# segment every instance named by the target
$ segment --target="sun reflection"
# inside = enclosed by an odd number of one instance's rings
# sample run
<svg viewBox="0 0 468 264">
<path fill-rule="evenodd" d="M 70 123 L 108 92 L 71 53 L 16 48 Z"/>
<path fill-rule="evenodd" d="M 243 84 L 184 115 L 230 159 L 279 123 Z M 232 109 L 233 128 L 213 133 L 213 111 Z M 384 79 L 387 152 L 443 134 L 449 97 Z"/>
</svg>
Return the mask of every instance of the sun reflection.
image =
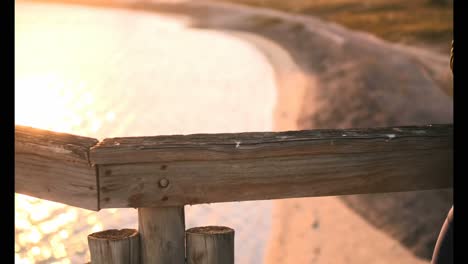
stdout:
<svg viewBox="0 0 468 264">
<path fill-rule="evenodd" d="M 15 264 L 30 264 L 34 263 L 34 260 L 33 259 L 25 258 L 21 257 L 19 254 L 15 254 Z"/>
<path fill-rule="evenodd" d="M 55 258 L 62 258 L 67 256 L 67 254 L 65 248 L 63 244 L 59 244 L 54 247 L 54 249 L 53 254 Z"/>
<path fill-rule="evenodd" d="M 271 130 L 271 113 L 275 102 L 273 70 L 255 49 L 241 41 L 211 32 L 187 29 L 188 19 L 116 11 L 108 12 L 103 10 L 83 7 L 65 7 L 60 5 L 15 3 L 15 124 L 98 138 L 121 136 L 136 136 L 174 133 L 225 132 Z M 89 260 L 86 236 L 91 233 L 101 231 L 110 224 L 120 223 L 110 228 L 136 228 L 136 217 L 127 211 L 123 214 L 118 209 L 102 210 L 97 213 L 23 195 L 15 194 L 15 263 L 79 263 L 82 259 Z M 210 116 L 209 122 L 199 117 Z M 174 107 L 174 100 L 180 107 Z M 245 107 L 251 104 L 255 109 Z"/>
<path fill-rule="evenodd" d="M 18 229 L 26 230 L 30 228 L 31 226 L 30 222 L 26 219 L 23 217 L 14 217 L 16 218 L 15 223 L 15 228 Z"/>
<path fill-rule="evenodd" d="M 89 217 L 88 215 L 87 222 L 87 223 L 91 225 L 92 224 L 96 223 L 97 221 L 97 217 L 94 215 L 90 215 Z"/>
<path fill-rule="evenodd" d="M 68 238 L 68 231 L 64 230 L 61 230 L 59 234 L 62 239 L 64 239 Z"/>
<path fill-rule="evenodd" d="M 95 100 L 94 96 L 88 92 L 83 95 L 78 94 L 82 92 L 75 88 L 77 85 L 56 75 L 50 74 L 36 75 L 20 76 L 15 79 L 15 123 L 60 132 L 76 133 L 78 131 L 87 129 L 83 125 L 83 110 L 85 110 L 89 125 L 91 130 L 95 132 L 99 130 L 101 122 L 93 109 L 93 104 Z"/>
<path fill-rule="evenodd" d="M 115 113 L 111 111 L 107 113 L 106 116 L 106 120 L 109 122 L 111 122 L 115 120 Z"/>
<path fill-rule="evenodd" d="M 39 247 L 35 246 L 32 248 L 31 249 L 31 254 L 34 256 L 40 255 L 41 253 L 41 249 Z"/>
<path fill-rule="evenodd" d="M 56 225 L 55 221 L 46 221 L 48 222 L 40 223 L 39 226 L 40 230 L 45 234 L 49 234 L 55 232 L 60 227 Z"/>
<path fill-rule="evenodd" d="M 38 210 L 36 210 L 32 211 L 30 215 L 31 219 L 31 220 L 35 222 L 40 221 L 44 219 L 49 216 L 49 212 L 48 211 L 45 207 L 44 205 L 38 205 Z"/>
<path fill-rule="evenodd" d="M 42 236 L 42 235 L 37 228 L 33 227 L 31 231 L 27 237 L 28 240 L 32 243 L 37 243 L 41 240 Z"/>
<path fill-rule="evenodd" d="M 42 200 L 27 196 L 17 194 L 15 198 L 16 203 L 15 208 L 28 208 L 28 211 L 18 210 L 15 211 L 15 263 L 34 263 L 37 261 L 53 260 L 51 258 L 61 261 L 55 263 L 67 263 L 69 255 L 66 245 L 67 243 L 72 246 L 73 252 L 83 252 L 87 249 L 85 246 L 86 242 L 81 239 L 86 238 L 86 234 L 92 233 L 92 228 L 97 229 L 103 229 L 102 225 L 97 223 L 98 221 L 95 216 L 94 227 L 89 226 L 83 229 L 81 236 L 74 239 L 70 236 L 72 232 L 76 232 L 72 224 L 77 222 L 79 216 L 78 209 L 61 204 Z M 92 212 L 85 213 L 80 212 L 85 217 Z M 79 244 L 74 247 L 73 244 Z"/>
<path fill-rule="evenodd" d="M 42 253 L 42 257 L 43 259 L 47 259 L 51 257 L 52 253 L 51 252 L 47 247 L 43 247 L 41 251 Z"/>
<path fill-rule="evenodd" d="M 102 224 L 98 223 L 99 224 L 95 224 L 92 228 L 91 230 L 93 233 L 102 231 L 103 227 L 102 228 Z"/>
</svg>

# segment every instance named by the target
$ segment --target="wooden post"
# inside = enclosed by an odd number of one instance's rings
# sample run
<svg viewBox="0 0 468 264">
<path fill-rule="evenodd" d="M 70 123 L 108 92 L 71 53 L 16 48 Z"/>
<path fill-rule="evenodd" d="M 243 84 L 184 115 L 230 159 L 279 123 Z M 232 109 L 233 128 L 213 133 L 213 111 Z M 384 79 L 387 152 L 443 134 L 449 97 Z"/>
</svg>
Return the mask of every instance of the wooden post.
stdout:
<svg viewBox="0 0 468 264">
<path fill-rule="evenodd" d="M 187 259 L 187 264 L 234 264 L 234 230 L 230 228 L 221 226 L 208 226 L 204 227 L 197 227 L 186 230 Z"/>
<path fill-rule="evenodd" d="M 140 244 L 138 231 L 134 229 L 124 229 L 120 230 L 113 229 L 91 234 L 88 237 L 88 242 L 91 258 L 91 264 L 139 264 L 140 252 L 139 244 Z"/>
<path fill-rule="evenodd" d="M 138 208 L 138 215 L 141 249 L 141 264 L 185 264 L 185 251 L 184 234 L 185 228 L 184 207 L 156 207 L 152 208 Z"/>
</svg>

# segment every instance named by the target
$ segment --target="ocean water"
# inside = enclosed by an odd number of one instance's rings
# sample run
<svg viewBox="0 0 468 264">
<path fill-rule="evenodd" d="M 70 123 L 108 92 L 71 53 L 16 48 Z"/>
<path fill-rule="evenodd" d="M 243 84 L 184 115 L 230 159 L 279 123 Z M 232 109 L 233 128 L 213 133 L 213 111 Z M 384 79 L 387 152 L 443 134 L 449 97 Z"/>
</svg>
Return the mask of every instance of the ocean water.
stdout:
<svg viewBox="0 0 468 264">
<path fill-rule="evenodd" d="M 190 28 L 190 19 L 183 17 L 172 17 L 126 10 L 111 10 L 69 5 L 44 4 L 15 2 L 15 123 L 102 139 L 106 137 L 206 133 L 262 131 L 273 131 L 273 111 L 276 100 L 275 72 L 267 60 L 254 46 L 227 33 Z M 96 212 L 16 194 L 15 199 L 15 263 L 84 263 L 89 260 L 87 245 L 87 235 L 93 232 L 114 228 L 137 228 L 137 211 L 133 209 L 107 209 Z M 270 232 L 272 203 L 268 201 L 254 201 L 186 206 L 186 227 L 209 225 L 224 225 L 236 229 L 236 263 L 261 263 Z"/>
</svg>

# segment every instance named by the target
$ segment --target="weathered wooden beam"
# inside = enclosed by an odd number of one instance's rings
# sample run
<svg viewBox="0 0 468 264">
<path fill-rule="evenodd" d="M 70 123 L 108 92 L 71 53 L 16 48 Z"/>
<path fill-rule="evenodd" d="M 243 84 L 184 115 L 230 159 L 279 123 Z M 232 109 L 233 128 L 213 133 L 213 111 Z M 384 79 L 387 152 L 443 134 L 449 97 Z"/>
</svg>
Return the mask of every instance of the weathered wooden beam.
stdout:
<svg viewBox="0 0 468 264">
<path fill-rule="evenodd" d="M 138 219 L 140 236 L 141 256 L 141 264 L 153 264 L 157 263 L 172 264 L 185 264 L 185 243 L 184 239 L 185 227 L 185 216 L 183 206 L 179 207 L 170 207 L 148 208 L 138 208 Z"/>
<path fill-rule="evenodd" d="M 91 264 L 140 264 L 140 238 L 137 230 L 133 229 L 122 229 L 120 230 L 112 229 L 90 234 L 88 237 L 88 242 L 91 258 Z"/>
<path fill-rule="evenodd" d="M 90 156 L 92 163 L 99 165 L 100 208 L 178 206 L 189 204 L 318 196 L 405 191 L 446 188 L 452 187 L 453 157 L 453 125 L 433 125 L 431 126 L 361 129 L 296 131 L 269 133 L 207 134 L 121 138 L 106 139 L 91 149 Z"/>
<path fill-rule="evenodd" d="M 187 264 L 234 264 L 234 230 L 230 228 L 221 226 L 208 226 L 204 227 L 197 227 L 186 230 L 186 246 Z"/>
<path fill-rule="evenodd" d="M 365 129 L 295 131 L 272 133 L 207 134 L 107 139 L 98 144 L 95 139 L 20 126 L 16 126 L 15 153 L 15 192 L 93 210 L 102 208 L 180 206 L 187 204 L 333 195 L 405 191 L 446 188 L 452 187 L 453 158 L 453 125 L 434 125 L 430 126 Z M 97 165 L 99 178 L 93 165 Z"/>
<path fill-rule="evenodd" d="M 89 162 L 89 149 L 96 144 L 98 140 L 91 138 L 72 135 L 63 133 L 59 133 L 23 126 L 15 125 L 15 192 L 32 196 L 39 198 L 57 202 L 92 210 L 99 210 L 98 201 L 98 191 L 96 170 Z"/>
</svg>

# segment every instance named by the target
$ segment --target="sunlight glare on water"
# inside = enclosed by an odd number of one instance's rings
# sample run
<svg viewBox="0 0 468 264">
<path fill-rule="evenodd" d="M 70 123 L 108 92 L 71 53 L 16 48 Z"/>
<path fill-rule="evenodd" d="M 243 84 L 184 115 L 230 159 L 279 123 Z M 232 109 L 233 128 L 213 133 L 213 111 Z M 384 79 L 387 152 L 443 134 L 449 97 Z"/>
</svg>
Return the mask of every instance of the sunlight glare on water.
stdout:
<svg viewBox="0 0 468 264">
<path fill-rule="evenodd" d="M 272 131 L 272 116 L 276 95 L 273 69 L 262 54 L 250 44 L 225 33 L 189 28 L 189 19 L 122 10 L 109 10 L 69 5 L 37 4 L 16 2 L 15 11 L 15 123 L 34 127 L 103 139 L 104 137 L 227 132 Z M 111 209 L 94 212 L 22 195 L 15 194 L 15 263 L 83 263 L 89 259 L 86 236 L 90 233 L 112 228 L 137 228 L 136 209 Z M 269 227 L 270 202 L 250 202 L 194 206 L 186 207 L 187 226 L 215 224 L 229 225 L 236 230 L 236 240 L 255 232 L 259 239 L 236 244 L 236 263 L 257 263 L 261 261 L 262 241 L 267 238 Z"/>
</svg>

